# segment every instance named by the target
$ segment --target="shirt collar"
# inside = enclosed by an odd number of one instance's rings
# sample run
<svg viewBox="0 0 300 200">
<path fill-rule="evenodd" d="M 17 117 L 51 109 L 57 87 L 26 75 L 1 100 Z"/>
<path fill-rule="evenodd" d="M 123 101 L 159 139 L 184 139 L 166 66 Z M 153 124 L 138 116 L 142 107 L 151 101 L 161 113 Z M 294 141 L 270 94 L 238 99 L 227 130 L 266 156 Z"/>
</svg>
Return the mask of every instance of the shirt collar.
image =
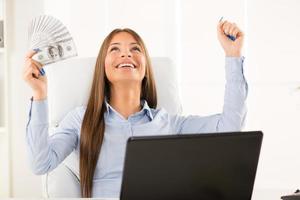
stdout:
<svg viewBox="0 0 300 200">
<path fill-rule="evenodd" d="M 151 120 L 152 121 L 153 120 L 153 116 L 151 110 L 151 109 L 148 105 L 147 101 L 145 100 L 141 100 L 141 104 L 143 107 L 141 110 L 141 111 L 146 112 L 148 116 Z"/>
<path fill-rule="evenodd" d="M 134 114 L 134 115 L 142 113 L 146 113 L 147 115 L 151 120 L 151 121 L 153 120 L 153 116 L 151 110 L 151 109 L 148 105 L 148 104 L 146 100 L 141 100 L 142 109 L 138 112 Z M 110 115 L 112 111 L 113 112 L 117 114 L 120 115 L 108 102 L 106 96 L 105 99 L 105 103 L 107 115 Z"/>
</svg>

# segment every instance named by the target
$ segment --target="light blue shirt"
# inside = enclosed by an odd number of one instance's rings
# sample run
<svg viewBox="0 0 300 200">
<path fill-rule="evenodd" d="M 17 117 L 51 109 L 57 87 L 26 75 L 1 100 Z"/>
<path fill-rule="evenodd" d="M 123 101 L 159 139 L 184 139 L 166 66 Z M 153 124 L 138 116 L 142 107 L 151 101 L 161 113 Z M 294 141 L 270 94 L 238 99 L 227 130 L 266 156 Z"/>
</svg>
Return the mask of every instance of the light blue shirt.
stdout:
<svg viewBox="0 0 300 200">
<path fill-rule="evenodd" d="M 94 176 L 92 197 L 119 197 L 126 144 L 128 138 L 132 136 L 163 135 L 194 133 L 225 132 L 228 131 L 240 131 L 244 124 L 246 113 L 246 107 L 245 102 L 248 90 L 246 81 L 243 74 L 243 62 L 244 58 L 226 57 L 225 62 L 226 84 L 223 111 L 222 113 L 209 116 L 182 116 L 169 114 L 163 109 L 153 109 L 149 107 L 146 101 L 141 100 L 142 109 L 138 112 L 128 117 L 127 120 L 106 102 L 107 110 L 104 115 L 105 123 L 105 131 L 104 138 Z M 54 169 L 73 151 L 79 158 L 80 136 L 80 130 L 85 111 L 85 107 L 79 107 L 69 112 L 60 123 L 53 135 L 49 136 L 48 104 L 46 99 L 42 101 L 32 101 L 26 137 L 30 161 L 32 169 L 35 174 L 44 174 Z"/>
</svg>

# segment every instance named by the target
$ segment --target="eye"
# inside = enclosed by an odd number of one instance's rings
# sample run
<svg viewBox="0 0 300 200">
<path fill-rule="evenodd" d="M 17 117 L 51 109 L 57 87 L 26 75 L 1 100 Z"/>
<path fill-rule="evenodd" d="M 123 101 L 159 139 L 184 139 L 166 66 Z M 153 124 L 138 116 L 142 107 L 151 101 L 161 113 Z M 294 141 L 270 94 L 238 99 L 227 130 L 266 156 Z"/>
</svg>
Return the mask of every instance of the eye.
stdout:
<svg viewBox="0 0 300 200">
<path fill-rule="evenodd" d="M 119 48 L 117 47 L 112 47 L 110 50 L 110 52 L 119 50 Z"/>
<path fill-rule="evenodd" d="M 141 49 L 137 46 L 136 46 L 132 48 L 132 50 L 141 52 Z"/>
</svg>

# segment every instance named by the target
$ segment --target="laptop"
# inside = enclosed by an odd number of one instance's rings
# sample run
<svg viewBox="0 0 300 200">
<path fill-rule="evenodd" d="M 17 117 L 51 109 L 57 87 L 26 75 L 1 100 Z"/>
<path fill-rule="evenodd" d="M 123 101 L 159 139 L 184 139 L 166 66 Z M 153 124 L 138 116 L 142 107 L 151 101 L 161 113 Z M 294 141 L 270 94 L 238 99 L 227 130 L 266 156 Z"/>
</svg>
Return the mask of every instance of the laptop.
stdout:
<svg viewBox="0 0 300 200">
<path fill-rule="evenodd" d="M 262 131 L 252 131 L 250 132 L 231 132 L 202 134 L 174 135 L 135 137 L 128 138 L 120 197 L 120 200 L 198 200 L 251 200 L 252 193 L 261 146 L 263 135 Z"/>
</svg>

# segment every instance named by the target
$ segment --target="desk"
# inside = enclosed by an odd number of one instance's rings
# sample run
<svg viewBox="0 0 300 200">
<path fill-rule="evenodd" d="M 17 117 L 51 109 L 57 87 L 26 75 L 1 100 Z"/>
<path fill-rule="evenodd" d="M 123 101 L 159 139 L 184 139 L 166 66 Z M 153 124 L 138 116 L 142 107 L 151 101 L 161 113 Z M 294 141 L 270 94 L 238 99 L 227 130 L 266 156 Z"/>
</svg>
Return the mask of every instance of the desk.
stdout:
<svg viewBox="0 0 300 200">
<path fill-rule="evenodd" d="M 280 197 L 282 196 L 291 194 L 295 192 L 297 188 L 296 188 L 293 190 L 275 189 L 256 189 L 253 191 L 252 200 L 278 200 L 282 199 Z"/>
<path fill-rule="evenodd" d="M 296 191 L 290 190 L 272 189 L 257 189 L 253 191 L 252 200 L 278 200 L 282 199 L 280 197 L 284 195 L 291 194 Z M 117 198 L 96 198 L 99 200 L 120 200 Z"/>
</svg>

